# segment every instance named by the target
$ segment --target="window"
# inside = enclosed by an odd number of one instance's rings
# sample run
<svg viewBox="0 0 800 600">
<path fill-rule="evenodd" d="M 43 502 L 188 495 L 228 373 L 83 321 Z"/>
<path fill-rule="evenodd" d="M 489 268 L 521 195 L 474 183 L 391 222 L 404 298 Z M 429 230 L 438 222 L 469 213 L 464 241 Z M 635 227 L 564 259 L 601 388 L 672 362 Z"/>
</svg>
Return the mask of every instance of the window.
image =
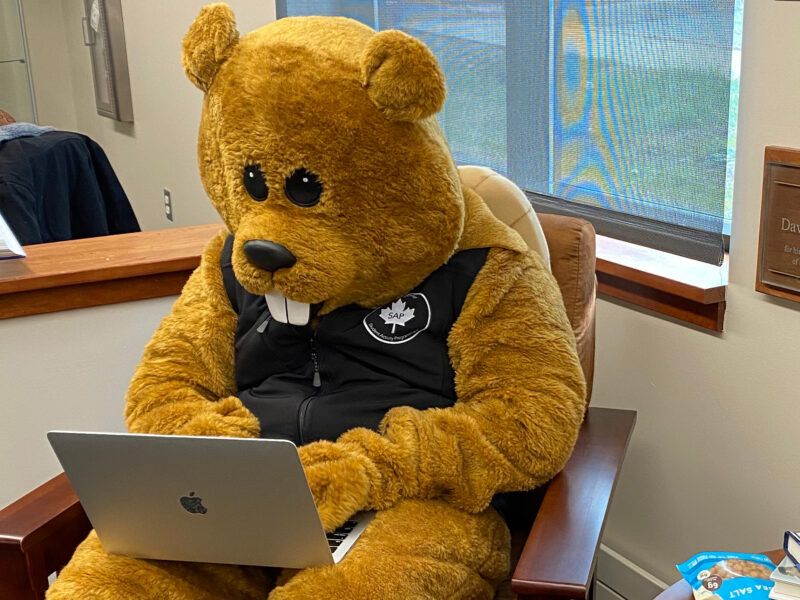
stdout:
<svg viewBox="0 0 800 600">
<path fill-rule="evenodd" d="M 735 149 L 742 0 L 536 0 L 420 2 L 391 0 L 342 1 L 278 0 L 278 15 L 325 14 L 351 16 L 377 29 L 398 28 L 423 40 L 439 59 L 448 83 L 448 99 L 439 119 L 455 157 L 460 164 L 484 164 L 506 175 L 523 188 L 540 211 L 573 213 L 590 219 L 600 233 L 720 265 L 723 255 L 723 235 L 729 232 Z"/>
</svg>

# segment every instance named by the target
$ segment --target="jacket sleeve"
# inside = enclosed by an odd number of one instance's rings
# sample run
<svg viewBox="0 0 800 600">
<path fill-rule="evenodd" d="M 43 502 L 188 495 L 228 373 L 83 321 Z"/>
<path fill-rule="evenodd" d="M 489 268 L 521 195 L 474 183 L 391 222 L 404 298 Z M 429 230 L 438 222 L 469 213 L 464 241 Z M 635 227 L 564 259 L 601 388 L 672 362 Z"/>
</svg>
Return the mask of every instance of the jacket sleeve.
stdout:
<svg viewBox="0 0 800 600">
<path fill-rule="evenodd" d="M 388 412 L 378 433 L 365 429 L 354 429 L 342 435 L 336 443 L 365 458 L 369 482 L 368 505 L 373 508 L 386 508 L 401 498 L 444 498 L 466 511 L 484 510 L 495 493 L 528 489 L 548 481 L 562 469 L 574 446 L 585 409 L 585 382 L 575 347 L 574 338 L 557 284 L 537 255 L 494 249 L 472 286 L 461 313 L 449 336 L 450 357 L 455 370 L 458 402 L 450 408 L 421 411 L 402 406 Z"/>
<path fill-rule="evenodd" d="M 136 370 L 126 397 L 125 419 L 130 432 L 187 435 L 216 435 L 242 437 L 258 437 L 259 422 L 235 396 L 234 351 L 233 341 L 237 320 L 225 293 L 219 262 L 225 235 L 222 231 L 204 250 L 200 265 L 190 277 L 171 311 L 164 319 L 145 349 L 143 358 Z"/>
</svg>

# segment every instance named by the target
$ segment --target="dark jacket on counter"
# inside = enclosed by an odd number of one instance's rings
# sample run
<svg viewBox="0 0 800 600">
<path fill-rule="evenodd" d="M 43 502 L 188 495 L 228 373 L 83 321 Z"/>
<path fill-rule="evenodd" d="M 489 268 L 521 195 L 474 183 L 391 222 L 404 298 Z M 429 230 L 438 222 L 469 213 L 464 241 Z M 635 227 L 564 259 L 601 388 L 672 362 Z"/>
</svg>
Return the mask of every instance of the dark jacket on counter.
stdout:
<svg viewBox="0 0 800 600">
<path fill-rule="evenodd" d="M 0 143 L 0 211 L 20 242 L 25 245 L 140 231 L 139 225 L 128 199 L 105 154 L 98 144 L 84 135 L 61 131 L 52 131 L 37 137 L 24 137 Z"/>
</svg>

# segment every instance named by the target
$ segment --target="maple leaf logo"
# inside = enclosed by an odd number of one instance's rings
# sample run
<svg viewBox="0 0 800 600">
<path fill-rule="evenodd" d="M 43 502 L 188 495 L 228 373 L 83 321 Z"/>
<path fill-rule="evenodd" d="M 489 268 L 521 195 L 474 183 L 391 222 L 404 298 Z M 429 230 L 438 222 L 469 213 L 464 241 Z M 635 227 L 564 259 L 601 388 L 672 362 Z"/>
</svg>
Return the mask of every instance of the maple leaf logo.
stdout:
<svg viewBox="0 0 800 600">
<path fill-rule="evenodd" d="M 383 320 L 386 325 L 392 325 L 392 334 L 394 334 L 397 325 L 405 327 L 405 324 L 414 317 L 414 309 L 406 307 L 405 303 L 401 299 L 393 302 L 389 307 L 381 309 L 379 315 Z"/>
</svg>

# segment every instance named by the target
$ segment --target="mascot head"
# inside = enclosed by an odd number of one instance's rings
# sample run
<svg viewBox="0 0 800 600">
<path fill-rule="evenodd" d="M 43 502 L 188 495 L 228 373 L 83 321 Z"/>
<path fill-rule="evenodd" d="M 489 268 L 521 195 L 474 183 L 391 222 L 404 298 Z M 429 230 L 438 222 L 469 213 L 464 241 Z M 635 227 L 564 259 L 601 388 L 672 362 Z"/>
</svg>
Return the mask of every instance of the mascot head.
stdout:
<svg viewBox="0 0 800 600">
<path fill-rule="evenodd" d="M 291 300 L 294 307 L 321 303 L 322 314 L 350 302 L 375 307 L 403 295 L 444 263 L 455 251 L 464 223 L 464 201 L 455 165 L 435 118 L 445 99 L 444 77 L 431 51 L 421 42 L 399 31 L 377 32 L 353 20 L 343 18 L 301 17 L 281 19 L 240 38 L 231 9 L 222 3 L 204 7 L 183 40 L 183 64 L 188 78 L 205 93 L 198 143 L 200 173 L 206 191 L 234 237 L 232 262 L 237 279 L 251 293 Z"/>
</svg>

